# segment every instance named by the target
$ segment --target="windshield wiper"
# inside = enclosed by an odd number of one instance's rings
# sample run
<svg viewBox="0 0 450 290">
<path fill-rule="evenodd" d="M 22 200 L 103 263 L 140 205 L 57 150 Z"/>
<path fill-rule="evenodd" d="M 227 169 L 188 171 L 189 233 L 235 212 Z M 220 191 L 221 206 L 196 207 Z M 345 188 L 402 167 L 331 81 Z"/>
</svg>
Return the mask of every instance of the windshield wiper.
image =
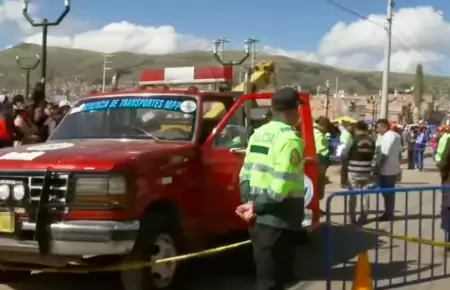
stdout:
<svg viewBox="0 0 450 290">
<path fill-rule="evenodd" d="M 149 137 L 158 142 L 161 140 L 155 136 L 151 133 L 141 128 L 137 127 L 130 127 L 134 130 L 140 133 L 144 134 Z"/>
</svg>

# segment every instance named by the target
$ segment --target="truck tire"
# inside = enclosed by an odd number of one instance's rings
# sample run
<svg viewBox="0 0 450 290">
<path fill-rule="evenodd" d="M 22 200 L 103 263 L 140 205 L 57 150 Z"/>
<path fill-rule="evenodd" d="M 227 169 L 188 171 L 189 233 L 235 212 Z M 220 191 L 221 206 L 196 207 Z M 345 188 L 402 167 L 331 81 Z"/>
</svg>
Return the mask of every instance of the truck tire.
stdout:
<svg viewBox="0 0 450 290">
<path fill-rule="evenodd" d="M 150 262 L 179 255 L 181 250 L 182 238 L 179 221 L 171 210 L 162 212 L 151 213 L 141 221 L 141 227 L 133 251 L 124 258 L 124 264 L 131 264 L 134 262 Z M 123 287 L 124 290 L 163 290 L 174 289 L 177 283 L 180 274 L 179 263 L 175 262 L 160 264 L 150 267 L 141 268 L 136 270 L 121 271 L 120 274 Z"/>
<path fill-rule="evenodd" d="M 0 283 L 11 282 L 19 282 L 24 280 L 31 276 L 31 271 L 8 270 L 2 270 L 4 269 L 0 270 Z"/>
</svg>

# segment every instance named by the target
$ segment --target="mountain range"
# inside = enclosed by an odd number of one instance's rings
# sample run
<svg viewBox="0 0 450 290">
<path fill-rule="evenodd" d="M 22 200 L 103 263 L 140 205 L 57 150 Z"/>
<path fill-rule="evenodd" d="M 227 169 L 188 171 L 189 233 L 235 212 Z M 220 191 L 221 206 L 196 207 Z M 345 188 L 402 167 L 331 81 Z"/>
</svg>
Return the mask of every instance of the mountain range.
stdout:
<svg viewBox="0 0 450 290">
<path fill-rule="evenodd" d="M 376 94 L 380 90 L 382 78 L 382 72 L 367 72 L 346 70 L 330 66 L 302 61 L 283 56 L 259 53 L 256 60 L 271 60 L 275 61 L 277 85 L 301 85 L 303 90 L 316 91 L 317 86 L 325 87 L 325 83 L 328 79 L 334 92 L 335 80 L 338 79 L 339 89 L 344 90 L 349 93 L 368 94 Z M 92 51 L 55 47 L 48 47 L 47 82 L 66 80 L 80 79 L 90 84 L 101 84 L 104 54 Z M 126 81 L 137 80 L 143 70 L 167 67 L 190 66 L 211 66 L 218 65 L 211 52 L 195 51 L 162 55 L 137 54 L 126 52 L 116 52 L 110 59 L 110 67 L 130 70 L 132 72 L 123 79 Z M 19 89 L 24 87 L 24 71 L 19 68 L 16 59 L 17 55 L 24 64 L 31 64 L 41 52 L 41 46 L 32 44 L 23 43 L 0 51 L 0 88 L 7 89 Z M 390 88 L 401 90 L 412 88 L 414 80 L 414 75 L 401 73 L 391 73 Z M 448 87 L 449 78 L 437 76 L 426 76 L 425 80 L 427 89 Z M 242 52 L 234 51 L 227 51 L 223 54 L 225 59 L 236 60 L 242 57 Z M 38 66 L 31 74 L 31 82 L 34 83 L 40 79 L 40 67 Z M 236 77 L 239 73 L 239 69 L 235 69 Z M 245 62 L 244 67 L 250 64 Z"/>
</svg>

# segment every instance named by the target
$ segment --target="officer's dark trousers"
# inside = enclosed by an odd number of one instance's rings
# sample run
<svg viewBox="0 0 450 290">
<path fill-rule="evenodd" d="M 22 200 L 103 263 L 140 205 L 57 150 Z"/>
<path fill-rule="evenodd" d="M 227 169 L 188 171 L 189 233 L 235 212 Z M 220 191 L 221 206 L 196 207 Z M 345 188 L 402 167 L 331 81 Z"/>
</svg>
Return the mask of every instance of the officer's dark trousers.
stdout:
<svg viewBox="0 0 450 290">
<path fill-rule="evenodd" d="M 414 149 L 408 149 L 407 154 L 408 169 L 414 169 Z"/>
<path fill-rule="evenodd" d="M 260 224 L 254 224 L 250 229 L 250 236 L 252 241 L 255 264 L 256 264 L 257 286 L 257 290 L 284 290 L 288 283 L 293 277 L 296 243 L 295 232 L 280 229 Z"/>
<path fill-rule="evenodd" d="M 382 194 L 384 198 L 385 212 L 385 216 L 390 219 L 394 217 L 395 209 L 395 193 L 382 193 Z M 396 183 L 397 179 L 397 175 L 380 175 L 379 184 L 380 188 L 385 188 L 383 189 L 391 188 L 395 188 Z"/>
</svg>

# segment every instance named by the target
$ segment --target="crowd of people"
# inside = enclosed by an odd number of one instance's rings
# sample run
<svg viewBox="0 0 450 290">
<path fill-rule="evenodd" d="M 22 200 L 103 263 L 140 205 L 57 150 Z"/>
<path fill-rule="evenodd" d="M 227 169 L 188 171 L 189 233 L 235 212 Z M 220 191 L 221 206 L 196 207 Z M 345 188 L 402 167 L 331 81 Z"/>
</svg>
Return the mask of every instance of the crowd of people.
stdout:
<svg viewBox="0 0 450 290">
<path fill-rule="evenodd" d="M 326 172 L 330 162 L 333 150 L 337 150 L 341 161 L 341 187 L 350 190 L 359 190 L 377 187 L 382 188 L 393 188 L 401 178 L 401 165 L 402 153 L 405 149 L 405 141 L 402 137 L 404 128 L 392 124 L 385 119 L 378 120 L 374 126 L 370 126 L 363 121 L 355 122 L 344 122 L 340 124 L 332 124 L 328 118 L 321 117 L 316 120 L 315 133 L 315 141 L 319 164 L 319 186 L 318 190 L 320 199 L 324 198 L 325 187 L 327 183 Z M 358 203 L 356 201 L 356 194 L 349 201 L 349 210 L 350 220 L 354 223 L 364 222 L 367 218 L 368 200 Z M 380 221 L 394 219 L 395 196 L 391 194 L 383 194 L 385 209 L 385 213 L 378 217 Z M 333 148 L 330 144 L 329 139 L 337 136 L 340 142 L 339 148 Z M 356 216 L 356 204 L 362 205 L 360 218 Z"/>
<path fill-rule="evenodd" d="M 46 100 L 44 87 L 42 83 L 37 83 L 30 98 L 26 98 L 22 95 L 18 94 L 12 96 L 6 95 L 0 95 L 0 148 L 37 143 L 46 141 L 56 127 L 64 116 L 70 110 L 71 105 L 68 100 L 62 99 L 57 102 L 53 102 Z"/>
</svg>

